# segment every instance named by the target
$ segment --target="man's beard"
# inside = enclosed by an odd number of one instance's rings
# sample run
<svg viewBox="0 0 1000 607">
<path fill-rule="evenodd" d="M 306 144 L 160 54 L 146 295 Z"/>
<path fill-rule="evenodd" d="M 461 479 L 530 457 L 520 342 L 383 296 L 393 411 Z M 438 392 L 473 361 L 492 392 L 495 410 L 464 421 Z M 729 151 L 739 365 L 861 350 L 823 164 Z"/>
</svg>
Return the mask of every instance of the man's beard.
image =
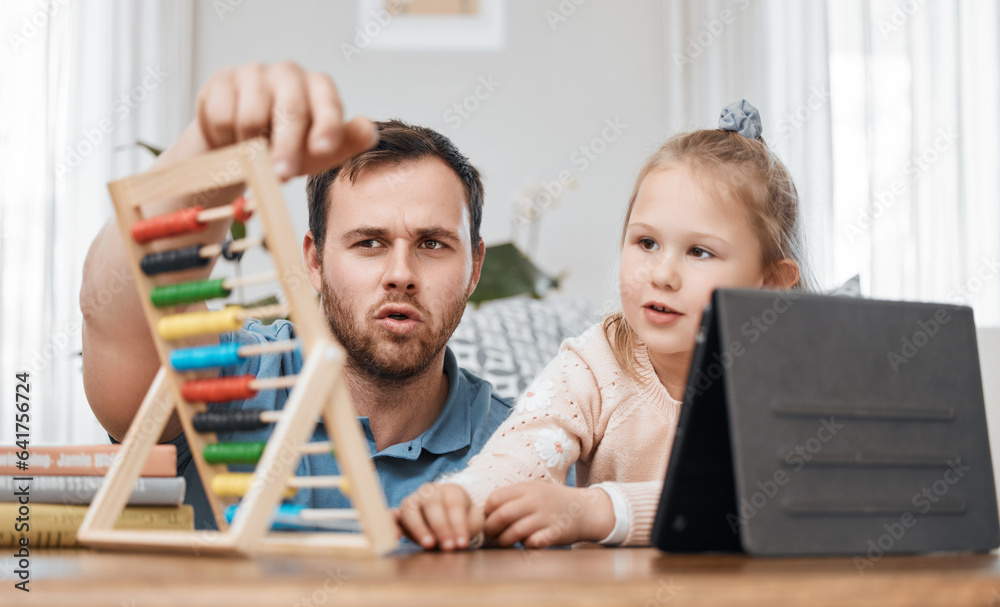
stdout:
<svg viewBox="0 0 1000 607">
<path fill-rule="evenodd" d="M 433 318 L 414 296 L 400 295 L 388 295 L 366 311 L 363 324 L 359 324 L 353 317 L 350 311 L 336 295 L 324 278 L 322 285 L 322 303 L 328 324 L 334 336 L 346 351 L 348 365 L 369 375 L 391 383 L 401 383 L 426 370 L 445 346 L 462 318 L 467 300 L 464 294 L 448 304 L 442 315 L 440 327 L 435 328 L 432 323 Z M 384 330 L 373 322 L 369 323 L 383 306 L 395 303 L 409 305 L 419 311 L 422 321 L 415 332 L 405 335 L 397 335 Z"/>
</svg>

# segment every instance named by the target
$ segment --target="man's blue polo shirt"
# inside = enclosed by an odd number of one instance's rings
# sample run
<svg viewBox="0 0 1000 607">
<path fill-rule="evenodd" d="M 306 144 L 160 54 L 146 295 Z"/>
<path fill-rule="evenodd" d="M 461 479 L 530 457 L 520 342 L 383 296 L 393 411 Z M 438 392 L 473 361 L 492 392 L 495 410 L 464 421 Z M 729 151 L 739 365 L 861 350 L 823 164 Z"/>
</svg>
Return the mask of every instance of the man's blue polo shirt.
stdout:
<svg viewBox="0 0 1000 607">
<path fill-rule="evenodd" d="M 447 348 L 443 370 L 449 378 L 449 393 L 441 414 L 431 427 L 413 440 L 377 451 L 368 418 L 359 416 L 388 505 L 393 508 L 425 482 L 430 482 L 444 474 L 463 469 L 471 457 L 480 451 L 495 429 L 507 418 L 512 406 L 510 402 L 494 394 L 490 383 L 458 367 L 453 353 Z M 185 502 L 194 506 L 196 528 L 215 528 L 214 521 L 186 440 L 183 434 L 170 442 L 178 447 L 178 473 L 187 479 L 187 495 Z M 298 374 L 302 367 L 301 355 L 297 351 L 247 358 L 239 366 L 224 368 L 220 376 L 248 374 L 264 378 Z M 256 320 L 249 320 L 240 331 L 220 335 L 222 344 L 237 343 L 241 346 L 294 339 L 294 324 L 280 320 L 266 327 Z M 253 409 L 281 410 L 288 396 L 288 389 L 259 391 L 252 399 L 212 405 L 214 411 Z M 336 489 L 302 489 L 290 502 L 313 508 L 350 508 L 350 501 Z M 336 461 L 328 455 L 309 455 L 302 458 L 296 475 L 338 475 L 339 471 Z M 219 442 L 258 441 L 268 440 L 271 428 L 248 432 L 219 432 Z M 318 421 L 312 440 L 328 441 L 322 420 Z M 233 466 L 229 468 L 234 471 L 253 471 L 252 466 Z"/>
</svg>

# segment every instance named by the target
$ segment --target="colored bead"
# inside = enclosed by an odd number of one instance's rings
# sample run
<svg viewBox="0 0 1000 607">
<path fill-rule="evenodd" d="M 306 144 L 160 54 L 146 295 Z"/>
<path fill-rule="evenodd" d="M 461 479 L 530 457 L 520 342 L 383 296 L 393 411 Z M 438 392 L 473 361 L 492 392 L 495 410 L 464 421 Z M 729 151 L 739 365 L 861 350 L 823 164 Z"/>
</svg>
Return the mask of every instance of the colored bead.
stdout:
<svg viewBox="0 0 1000 607">
<path fill-rule="evenodd" d="M 252 442 L 220 443 L 206 445 L 203 454 L 205 461 L 211 464 L 225 464 L 246 463 L 250 464 L 258 462 L 267 444 L 266 440 L 259 442 Z"/>
<path fill-rule="evenodd" d="M 209 346 L 179 349 L 171 353 L 171 365 L 178 371 L 188 371 L 240 364 L 241 358 L 238 353 L 240 345 L 234 343 L 217 346 Z"/>
<path fill-rule="evenodd" d="M 166 307 L 191 303 L 213 299 L 228 297 L 232 291 L 224 286 L 225 279 L 219 278 L 210 280 L 186 282 L 154 287 L 151 292 L 152 303 L 157 307 Z"/>
<path fill-rule="evenodd" d="M 157 239 L 203 230 L 208 225 L 199 221 L 197 215 L 203 211 L 204 207 L 192 207 L 164 215 L 137 221 L 132 226 L 131 233 L 134 240 L 141 244 Z"/>
<path fill-rule="evenodd" d="M 233 217 L 234 221 L 238 221 L 244 223 L 252 217 L 253 212 L 246 209 L 247 200 L 244 197 L 240 196 L 232 203 L 233 211 Z"/>
<path fill-rule="evenodd" d="M 166 340 L 171 340 L 208 334 L 217 334 L 225 332 L 238 330 L 242 325 L 240 314 L 244 311 L 237 306 L 218 311 L 197 312 L 173 315 L 162 318 L 158 324 L 158 331 L 161 337 Z"/>
<path fill-rule="evenodd" d="M 212 258 L 200 256 L 200 251 L 203 245 L 194 245 L 194 246 L 154 253 L 144 256 L 140 263 L 142 271 L 147 275 L 151 275 L 206 266 Z"/>
<path fill-rule="evenodd" d="M 182 397 L 189 402 L 222 402 L 252 398 L 258 392 L 250 388 L 250 383 L 256 378 L 252 375 L 243 375 L 240 376 L 185 381 L 181 386 Z"/>
<path fill-rule="evenodd" d="M 220 496 L 235 497 L 242 497 L 248 492 L 252 485 L 254 477 L 252 473 L 223 473 L 215 476 L 212 481 L 211 486 L 214 493 Z M 296 490 L 294 487 L 287 487 L 284 492 L 283 497 L 290 498 L 295 496 Z"/>
<path fill-rule="evenodd" d="M 230 240 L 221 245 L 221 256 L 228 261 L 241 261 L 245 251 L 231 251 L 231 245 L 235 242 Z"/>
<path fill-rule="evenodd" d="M 256 430 L 267 427 L 269 423 L 260 420 L 261 410 L 245 410 L 232 412 L 206 412 L 195 414 L 193 418 L 194 429 L 199 432 L 244 431 Z"/>
</svg>

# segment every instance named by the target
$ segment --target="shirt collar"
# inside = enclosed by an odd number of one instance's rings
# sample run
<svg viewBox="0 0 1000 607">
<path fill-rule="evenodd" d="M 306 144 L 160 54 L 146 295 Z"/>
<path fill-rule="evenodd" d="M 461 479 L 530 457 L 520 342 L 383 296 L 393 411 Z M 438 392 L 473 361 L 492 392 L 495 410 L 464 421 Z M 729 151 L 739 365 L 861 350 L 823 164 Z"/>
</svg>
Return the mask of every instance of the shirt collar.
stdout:
<svg viewBox="0 0 1000 607">
<path fill-rule="evenodd" d="M 432 453 L 441 454 L 458 450 L 471 445 L 472 437 L 471 409 L 478 396 L 471 393 L 474 387 L 470 385 L 463 373 L 458 368 L 456 358 L 450 348 L 446 348 L 444 371 L 449 379 L 449 391 L 444 407 L 434 424 L 418 438 L 422 448 Z"/>
<path fill-rule="evenodd" d="M 417 460 L 422 450 L 437 454 L 450 453 L 470 446 L 472 441 L 471 407 L 480 396 L 472 393 L 475 389 L 459 369 L 454 355 L 450 348 L 446 347 L 444 371 L 449 380 L 449 389 L 445 404 L 433 425 L 421 435 L 410 441 L 387 447 L 375 455 Z M 360 419 L 374 451 L 374 441 L 367 418 Z"/>
</svg>

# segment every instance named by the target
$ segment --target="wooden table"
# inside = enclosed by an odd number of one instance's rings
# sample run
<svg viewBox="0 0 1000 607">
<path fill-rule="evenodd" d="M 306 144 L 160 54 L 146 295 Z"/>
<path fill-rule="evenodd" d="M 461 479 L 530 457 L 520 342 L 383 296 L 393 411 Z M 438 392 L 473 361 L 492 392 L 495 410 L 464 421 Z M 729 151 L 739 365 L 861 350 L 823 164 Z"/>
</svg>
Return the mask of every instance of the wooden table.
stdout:
<svg viewBox="0 0 1000 607">
<path fill-rule="evenodd" d="M 14 589 L 7 549 L 0 561 L 0 606 L 99 605 L 103 607 L 152 607 L 164 605 L 267 606 L 305 607 L 390 604 L 411 607 L 422 605 L 632 605 L 636 606 L 727 605 L 880 605 L 1000 606 L 1000 556 L 990 554 L 882 558 L 861 575 L 851 558 L 809 559 L 759 559 L 730 555 L 679 556 L 662 554 L 654 549 L 577 549 L 544 551 L 490 550 L 455 554 L 425 553 L 396 554 L 376 561 L 314 558 L 237 558 L 96 552 L 84 550 L 39 550 L 32 553 L 30 594 Z"/>
</svg>

